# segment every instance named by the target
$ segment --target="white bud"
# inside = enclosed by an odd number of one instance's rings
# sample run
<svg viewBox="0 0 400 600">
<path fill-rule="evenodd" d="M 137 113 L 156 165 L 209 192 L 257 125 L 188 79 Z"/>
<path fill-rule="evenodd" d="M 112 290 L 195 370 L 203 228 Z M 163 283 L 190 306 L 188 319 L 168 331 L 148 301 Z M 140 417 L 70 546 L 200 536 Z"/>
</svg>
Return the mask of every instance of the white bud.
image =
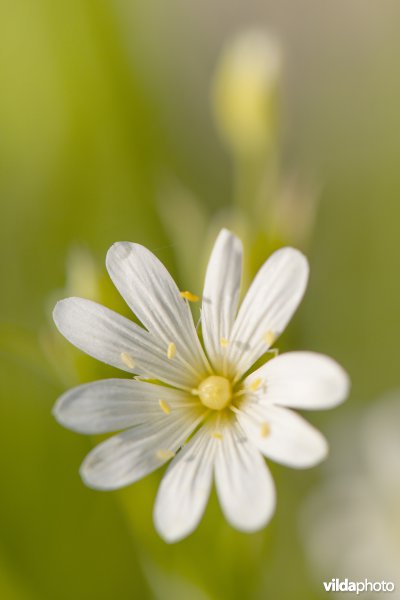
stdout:
<svg viewBox="0 0 400 600">
<path fill-rule="evenodd" d="M 218 126 L 223 137 L 236 153 L 248 155 L 257 154 L 266 150 L 271 141 L 276 127 L 276 94 L 280 77 L 282 60 L 280 48 L 276 41 L 267 34 L 260 31 L 246 31 L 228 43 L 223 51 L 215 72 L 212 92 L 213 108 Z"/>
</svg>

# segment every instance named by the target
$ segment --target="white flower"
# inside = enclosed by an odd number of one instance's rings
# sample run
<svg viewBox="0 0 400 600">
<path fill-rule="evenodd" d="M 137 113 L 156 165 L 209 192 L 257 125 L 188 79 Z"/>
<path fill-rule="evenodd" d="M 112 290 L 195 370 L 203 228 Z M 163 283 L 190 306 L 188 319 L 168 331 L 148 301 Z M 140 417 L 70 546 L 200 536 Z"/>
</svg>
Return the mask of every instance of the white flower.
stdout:
<svg viewBox="0 0 400 600">
<path fill-rule="evenodd" d="M 296 249 L 283 248 L 274 253 L 258 272 L 238 312 L 242 259 L 241 242 L 227 230 L 222 230 L 216 242 L 208 265 L 203 295 L 201 319 L 204 348 L 197 334 L 188 301 L 197 299 L 188 292 L 180 292 L 166 269 L 152 253 L 141 245 L 125 242 L 114 244 L 108 252 L 106 264 L 113 282 L 144 328 L 104 307 L 86 299 L 70 298 L 60 301 L 54 309 L 54 320 L 61 333 L 77 347 L 95 358 L 135 375 L 134 379 L 109 379 L 79 386 L 62 395 L 54 409 L 55 418 L 63 425 L 80 433 L 97 434 L 125 429 L 93 449 L 82 463 L 81 476 L 87 485 L 96 489 L 111 490 L 133 483 L 173 458 L 161 482 L 154 509 L 155 526 L 162 537 L 170 542 L 183 538 L 195 529 L 203 514 L 214 478 L 222 509 L 228 521 L 242 531 L 256 531 L 267 523 L 274 512 L 275 496 L 273 481 L 262 455 L 280 463 L 297 468 L 312 467 L 326 456 L 328 446 L 322 435 L 288 407 L 306 409 L 329 408 L 344 400 L 349 388 L 348 376 L 335 361 L 323 355 L 307 352 L 292 352 L 274 358 L 249 374 L 249 370 L 268 350 L 284 329 L 302 298 L 309 277 L 306 258 Z"/>
</svg>

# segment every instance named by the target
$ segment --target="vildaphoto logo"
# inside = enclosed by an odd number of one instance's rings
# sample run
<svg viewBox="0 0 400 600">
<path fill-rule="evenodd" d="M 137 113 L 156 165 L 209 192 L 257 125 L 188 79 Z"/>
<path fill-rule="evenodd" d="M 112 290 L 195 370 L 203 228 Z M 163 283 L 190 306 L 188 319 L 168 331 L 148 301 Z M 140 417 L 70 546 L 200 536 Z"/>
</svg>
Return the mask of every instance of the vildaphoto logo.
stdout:
<svg viewBox="0 0 400 600">
<path fill-rule="evenodd" d="M 326 592 L 354 592 L 358 595 L 362 593 L 370 591 L 373 592 L 393 592 L 395 589 L 395 585 L 393 582 L 379 581 L 372 582 L 367 579 L 363 581 L 352 581 L 348 579 L 341 580 L 337 578 L 333 578 L 328 582 L 322 582 Z"/>
</svg>

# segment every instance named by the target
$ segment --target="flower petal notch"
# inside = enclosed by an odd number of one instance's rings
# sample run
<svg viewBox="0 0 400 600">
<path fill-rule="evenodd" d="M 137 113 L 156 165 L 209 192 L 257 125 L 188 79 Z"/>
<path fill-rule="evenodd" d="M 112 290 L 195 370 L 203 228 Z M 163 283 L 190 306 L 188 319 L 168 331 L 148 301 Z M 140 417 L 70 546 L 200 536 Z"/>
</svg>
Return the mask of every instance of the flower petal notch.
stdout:
<svg viewBox="0 0 400 600">
<path fill-rule="evenodd" d="M 201 519 L 214 481 L 223 513 L 232 526 L 244 532 L 252 532 L 264 527 L 273 516 L 276 500 L 274 483 L 264 458 L 298 469 L 313 467 L 326 457 L 328 446 L 325 437 L 292 409 L 329 409 L 344 401 L 349 391 L 349 379 L 342 367 L 329 357 L 311 352 L 289 352 L 272 358 L 261 367 L 255 368 L 256 361 L 268 351 L 283 331 L 301 301 L 307 285 L 309 266 L 304 254 L 292 248 L 281 248 L 262 265 L 239 308 L 242 262 L 242 244 L 234 234 L 224 228 L 217 237 L 206 272 L 202 301 L 201 338 L 193 321 L 190 304 L 200 299 L 189 291 L 181 292 L 162 263 L 144 246 L 127 242 L 115 243 L 107 254 L 107 267 L 112 280 L 142 326 L 94 302 L 81 298 L 68 298 L 57 303 L 53 315 L 58 330 L 80 350 L 135 377 L 108 379 L 78 386 L 64 393 L 56 403 L 53 413 L 60 425 L 83 434 L 117 433 L 94 448 L 83 462 L 79 473 L 87 486 L 100 490 L 114 490 L 133 483 L 171 460 L 160 485 L 154 509 L 154 522 L 159 535 L 168 543 L 179 541 L 194 531 Z"/>
</svg>

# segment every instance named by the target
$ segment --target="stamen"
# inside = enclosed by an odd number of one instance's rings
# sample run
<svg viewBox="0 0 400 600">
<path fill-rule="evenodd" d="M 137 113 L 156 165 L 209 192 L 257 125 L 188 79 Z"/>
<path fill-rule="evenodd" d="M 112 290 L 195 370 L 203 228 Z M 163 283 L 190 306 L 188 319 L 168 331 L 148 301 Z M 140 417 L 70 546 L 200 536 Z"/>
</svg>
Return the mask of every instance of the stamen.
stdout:
<svg viewBox="0 0 400 600">
<path fill-rule="evenodd" d="M 171 413 L 171 408 L 170 404 L 166 401 L 162 399 L 159 400 L 159 405 L 162 411 L 167 415 Z"/>
<path fill-rule="evenodd" d="M 120 357 L 122 361 L 128 368 L 133 369 L 134 369 L 135 365 L 135 362 L 133 358 L 130 354 L 126 352 L 122 352 L 120 355 Z"/>
<path fill-rule="evenodd" d="M 263 338 L 265 342 L 268 346 L 270 346 L 274 343 L 277 338 L 277 334 L 275 332 L 271 331 L 267 331 L 263 336 Z"/>
<path fill-rule="evenodd" d="M 175 455 L 176 454 L 172 451 L 168 449 L 159 449 L 156 453 L 157 458 L 158 458 L 161 460 L 168 460 L 174 457 Z"/>
<path fill-rule="evenodd" d="M 190 302 L 195 302 L 199 301 L 200 297 L 199 296 L 194 294 L 189 291 L 181 291 L 180 293 L 181 297 L 182 297 Z"/>
<path fill-rule="evenodd" d="M 170 342 L 168 346 L 167 353 L 168 360 L 169 359 L 173 359 L 176 354 L 176 345 L 172 342 Z"/>
<path fill-rule="evenodd" d="M 249 389 L 252 391 L 257 391 L 260 387 L 262 383 L 262 379 L 261 378 L 257 378 L 259 379 L 255 379 L 249 386 Z"/>
<path fill-rule="evenodd" d="M 263 422 L 261 425 L 260 432 L 261 437 L 265 438 L 266 437 L 270 434 L 270 428 L 267 422 Z"/>
<path fill-rule="evenodd" d="M 222 440 L 223 439 L 223 435 L 222 433 L 218 431 L 215 431 L 211 433 L 211 437 L 215 438 L 216 439 Z"/>
<path fill-rule="evenodd" d="M 225 338 L 221 337 L 220 340 L 220 344 L 222 348 L 226 348 L 229 344 L 229 340 Z"/>
</svg>

